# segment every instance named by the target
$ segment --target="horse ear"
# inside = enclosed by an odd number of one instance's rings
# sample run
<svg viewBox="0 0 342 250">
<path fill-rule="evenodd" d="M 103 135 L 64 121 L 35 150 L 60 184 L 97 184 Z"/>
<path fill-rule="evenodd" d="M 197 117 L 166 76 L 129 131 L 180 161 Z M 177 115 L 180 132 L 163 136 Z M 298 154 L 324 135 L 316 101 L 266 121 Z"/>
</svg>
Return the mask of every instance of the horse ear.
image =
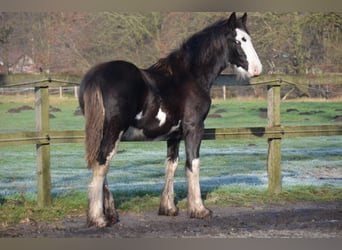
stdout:
<svg viewBox="0 0 342 250">
<path fill-rule="evenodd" d="M 230 16 L 227 22 L 229 28 L 234 29 L 236 26 L 236 14 L 234 11 Z"/>
<path fill-rule="evenodd" d="M 244 13 L 244 14 L 241 18 L 243 25 L 246 25 L 247 19 L 247 13 Z"/>
</svg>

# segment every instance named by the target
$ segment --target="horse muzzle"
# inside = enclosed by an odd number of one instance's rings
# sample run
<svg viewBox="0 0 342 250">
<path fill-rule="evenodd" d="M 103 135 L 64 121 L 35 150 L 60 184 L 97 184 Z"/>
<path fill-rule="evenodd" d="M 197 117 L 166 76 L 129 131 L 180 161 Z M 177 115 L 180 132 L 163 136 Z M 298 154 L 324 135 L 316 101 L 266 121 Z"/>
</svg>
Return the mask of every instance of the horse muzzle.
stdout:
<svg viewBox="0 0 342 250">
<path fill-rule="evenodd" d="M 262 64 L 260 63 L 254 63 L 256 64 L 249 65 L 248 74 L 249 72 L 250 77 L 255 77 L 259 76 L 262 72 Z"/>
</svg>

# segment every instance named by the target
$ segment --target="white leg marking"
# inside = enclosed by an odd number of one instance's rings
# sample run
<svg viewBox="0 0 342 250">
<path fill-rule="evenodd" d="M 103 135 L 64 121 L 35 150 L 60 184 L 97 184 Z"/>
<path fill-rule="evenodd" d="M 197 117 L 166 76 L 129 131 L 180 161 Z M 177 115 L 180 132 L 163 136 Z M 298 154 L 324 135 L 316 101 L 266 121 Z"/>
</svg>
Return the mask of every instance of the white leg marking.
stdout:
<svg viewBox="0 0 342 250">
<path fill-rule="evenodd" d="M 174 161 L 173 161 L 169 158 L 167 158 L 165 162 L 165 182 L 160 205 L 160 213 L 168 215 L 175 215 L 178 211 L 174 203 L 174 175 L 178 165 L 178 158 Z"/>
<path fill-rule="evenodd" d="M 89 209 L 88 213 L 89 219 L 93 222 L 95 222 L 97 226 L 102 227 L 106 226 L 106 222 L 104 218 L 103 209 L 103 186 L 105 178 L 105 176 L 104 171 L 100 171 L 106 167 L 98 165 L 96 167 L 97 169 L 94 168 L 93 177 L 91 182 L 89 185 L 88 189 Z"/>
<path fill-rule="evenodd" d="M 103 209 L 104 207 L 104 201 L 103 186 L 106 181 L 106 175 L 109 169 L 109 165 L 110 161 L 116 152 L 118 148 L 119 143 L 123 133 L 123 131 L 121 131 L 112 151 L 107 157 L 105 165 L 99 165 L 97 162 L 93 169 L 93 176 L 91 181 L 88 187 L 89 211 L 88 212 L 89 219 L 99 227 L 104 227 L 107 223 L 104 217 Z"/>
<path fill-rule="evenodd" d="M 191 210 L 200 210 L 204 209 L 204 206 L 202 202 L 200 187 L 199 182 L 199 180 L 200 160 L 197 158 L 192 161 L 192 171 L 187 168 L 186 171 L 187 178 L 188 184 L 188 208 Z"/>
<path fill-rule="evenodd" d="M 162 110 L 160 107 L 156 116 L 156 119 L 160 120 L 159 121 L 159 127 L 161 127 L 164 123 L 165 125 L 166 119 L 166 113 L 162 111 Z"/>
<path fill-rule="evenodd" d="M 116 141 L 113 149 L 107 157 L 106 160 L 105 167 L 106 165 L 108 169 L 109 168 L 109 164 L 111 160 L 116 153 L 124 131 L 121 131 L 118 137 L 117 141 Z"/>
</svg>

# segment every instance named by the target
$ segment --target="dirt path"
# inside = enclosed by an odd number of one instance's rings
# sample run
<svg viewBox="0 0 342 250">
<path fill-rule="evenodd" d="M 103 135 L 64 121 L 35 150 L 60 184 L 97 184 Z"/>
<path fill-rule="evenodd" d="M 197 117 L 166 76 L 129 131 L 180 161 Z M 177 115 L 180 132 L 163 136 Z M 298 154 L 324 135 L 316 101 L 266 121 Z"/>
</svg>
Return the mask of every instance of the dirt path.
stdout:
<svg viewBox="0 0 342 250">
<path fill-rule="evenodd" d="M 240 207 L 216 207 L 212 208 L 214 214 L 213 218 L 206 220 L 189 219 L 186 215 L 186 211 L 181 211 L 180 215 L 176 217 L 169 217 L 159 216 L 154 212 L 148 212 L 140 214 L 128 213 L 120 213 L 120 222 L 109 228 L 99 229 L 85 227 L 85 216 L 73 217 L 67 218 L 62 221 L 50 223 L 43 222 L 27 221 L 6 229 L 0 229 L 0 237 L 95 237 L 118 238 L 192 238 L 196 237 L 225 238 L 272 238 L 276 237 L 305 238 L 342 238 L 342 200 L 341 202 L 325 203 L 300 203 L 284 205 L 285 206 L 276 205 L 250 208 Z"/>
</svg>

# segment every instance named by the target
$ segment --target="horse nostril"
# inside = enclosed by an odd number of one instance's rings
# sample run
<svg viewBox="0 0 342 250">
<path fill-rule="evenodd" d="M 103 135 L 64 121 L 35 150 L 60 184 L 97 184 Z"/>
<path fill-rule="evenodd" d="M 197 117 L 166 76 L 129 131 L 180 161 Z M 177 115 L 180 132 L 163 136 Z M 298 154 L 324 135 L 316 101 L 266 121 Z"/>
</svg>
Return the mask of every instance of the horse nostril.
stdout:
<svg viewBox="0 0 342 250">
<path fill-rule="evenodd" d="M 261 73 L 261 67 L 259 67 L 256 65 L 255 67 L 254 65 L 253 71 L 253 75 L 256 76 L 260 75 Z"/>
<path fill-rule="evenodd" d="M 256 76 L 260 74 L 259 70 L 257 69 L 259 68 L 255 68 L 254 71 L 254 75 Z"/>
</svg>

